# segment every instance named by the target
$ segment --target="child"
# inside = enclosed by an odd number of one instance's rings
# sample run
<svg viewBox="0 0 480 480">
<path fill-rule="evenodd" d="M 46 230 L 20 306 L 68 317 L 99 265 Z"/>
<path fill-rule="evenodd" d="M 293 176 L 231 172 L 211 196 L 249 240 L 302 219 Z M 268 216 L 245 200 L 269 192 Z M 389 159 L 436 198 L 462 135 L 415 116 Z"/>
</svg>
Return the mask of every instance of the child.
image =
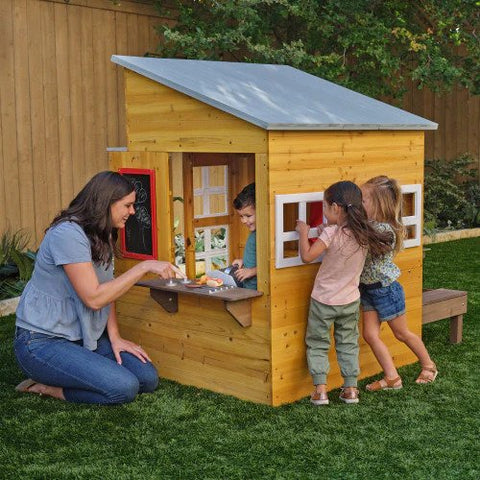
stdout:
<svg viewBox="0 0 480 480">
<path fill-rule="evenodd" d="M 257 284 L 256 239 L 255 190 L 255 183 L 251 183 L 242 190 L 233 201 L 233 205 L 240 217 L 241 222 L 246 225 L 250 232 L 245 247 L 243 255 L 243 259 L 236 259 L 231 263 L 239 268 L 235 273 L 235 278 L 242 283 L 242 287 L 257 290 Z"/>
<path fill-rule="evenodd" d="M 367 181 L 361 188 L 363 196 L 363 202 L 369 219 L 378 231 L 391 232 L 395 235 L 394 242 L 390 251 L 381 257 L 373 258 L 367 256 L 365 266 L 361 276 L 360 288 L 363 311 L 363 337 L 371 348 L 384 373 L 384 378 L 369 384 L 365 387 L 369 391 L 375 391 L 402 388 L 402 381 L 396 369 L 387 347 L 380 338 L 380 326 L 382 321 L 386 321 L 397 339 L 405 343 L 419 359 L 422 369 L 415 383 L 422 384 L 432 383 L 437 376 L 438 372 L 436 365 L 431 359 L 421 339 L 408 329 L 405 313 L 405 296 L 402 286 L 396 281 L 400 274 L 400 270 L 393 262 L 393 257 L 402 247 L 404 231 L 401 221 L 401 205 L 402 201 L 401 190 L 396 180 L 383 176 L 378 176 Z"/>
<path fill-rule="evenodd" d="M 335 347 L 344 383 L 340 399 L 346 403 L 358 403 L 357 377 L 359 373 L 358 354 L 358 325 L 360 297 L 358 286 L 368 248 L 376 255 L 382 255 L 388 250 L 391 236 L 379 233 L 370 226 L 362 202 L 362 196 L 359 187 L 349 181 L 341 181 L 330 186 L 324 193 L 323 212 L 328 222 L 327 226 L 319 226 L 320 237 L 311 245 L 308 240 L 309 225 L 304 222 L 297 220 L 296 230 L 299 234 L 299 245 L 301 258 L 305 262 L 311 262 L 325 251 L 324 257 L 316 277 L 311 297 L 306 336 L 308 366 L 315 388 L 310 401 L 315 405 L 325 405 L 329 404 L 326 382 L 329 369 L 328 354 L 330 346 L 330 328 L 334 324 Z"/>
</svg>

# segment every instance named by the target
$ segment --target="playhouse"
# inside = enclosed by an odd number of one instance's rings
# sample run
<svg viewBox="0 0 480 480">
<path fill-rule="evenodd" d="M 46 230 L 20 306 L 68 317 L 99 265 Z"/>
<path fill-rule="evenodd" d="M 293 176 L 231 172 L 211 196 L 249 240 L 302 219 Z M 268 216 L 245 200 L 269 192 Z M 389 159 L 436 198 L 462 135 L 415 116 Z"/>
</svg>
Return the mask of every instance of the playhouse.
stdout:
<svg viewBox="0 0 480 480">
<path fill-rule="evenodd" d="M 241 258 L 248 232 L 234 213 L 231 202 L 244 186 L 255 181 L 256 197 L 258 291 L 236 288 L 214 291 L 189 289 L 180 283 L 173 286 L 157 279 L 145 279 L 117 302 L 117 314 L 123 335 L 145 346 L 163 378 L 275 406 L 307 396 L 313 388 L 306 364 L 304 336 L 311 289 L 319 264 L 303 264 L 299 257 L 295 218 L 316 224 L 325 188 L 339 179 L 361 183 L 376 175 L 385 174 L 399 179 L 404 195 L 404 222 L 408 227 L 408 237 L 397 259 L 406 296 L 409 327 L 420 335 L 422 318 L 422 208 L 424 131 L 438 128 L 435 123 L 288 66 L 120 56 L 112 56 L 112 61 L 125 68 L 127 148 L 110 153 L 110 167 L 132 177 L 137 189 L 137 213 L 121 239 L 124 257 L 114 264 L 118 274 L 142 258 L 158 258 L 178 263 L 192 279 L 209 270 L 228 265 L 235 258 Z M 382 331 L 398 366 L 417 360 L 404 344 L 396 341 L 387 328 Z M 371 376 L 381 370 L 367 345 L 360 339 L 361 377 Z M 340 387 L 342 380 L 332 350 L 329 388 Z"/>
</svg>

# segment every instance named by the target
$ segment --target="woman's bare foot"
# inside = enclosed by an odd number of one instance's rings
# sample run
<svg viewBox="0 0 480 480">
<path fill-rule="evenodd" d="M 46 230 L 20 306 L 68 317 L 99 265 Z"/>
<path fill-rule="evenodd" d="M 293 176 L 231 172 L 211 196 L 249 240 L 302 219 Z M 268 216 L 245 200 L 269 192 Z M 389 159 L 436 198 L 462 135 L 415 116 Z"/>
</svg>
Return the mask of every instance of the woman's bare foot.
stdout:
<svg viewBox="0 0 480 480">
<path fill-rule="evenodd" d="M 36 382 L 32 379 L 28 379 L 23 381 L 16 387 L 16 391 L 24 393 L 33 393 L 42 396 L 44 395 L 63 400 L 65 400 L 62 387 L 57 387 L 51 386 Z"/>
</svg>

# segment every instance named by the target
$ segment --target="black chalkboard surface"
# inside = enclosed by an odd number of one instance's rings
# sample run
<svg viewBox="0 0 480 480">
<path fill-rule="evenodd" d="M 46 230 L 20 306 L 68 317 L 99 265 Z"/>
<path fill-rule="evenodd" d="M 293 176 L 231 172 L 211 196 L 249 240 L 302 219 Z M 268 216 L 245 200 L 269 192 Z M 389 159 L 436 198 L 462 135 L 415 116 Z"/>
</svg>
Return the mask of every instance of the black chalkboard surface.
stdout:
<svg viewBox="0 0 480 480">
<path fill-rule="evenodd" d="M 155 174 L 154 170 L 142 169 L 129 169 L 125 168 L 118 171 L 131 181 L 135 188 L 136 193 L 135 214 L 130 216 L 122 232 L 122 253 L 124 257 L 142 259 L 157 258 L 156 220 L 155 209 L 156 202 L 155 193 Z"/>
</svg>

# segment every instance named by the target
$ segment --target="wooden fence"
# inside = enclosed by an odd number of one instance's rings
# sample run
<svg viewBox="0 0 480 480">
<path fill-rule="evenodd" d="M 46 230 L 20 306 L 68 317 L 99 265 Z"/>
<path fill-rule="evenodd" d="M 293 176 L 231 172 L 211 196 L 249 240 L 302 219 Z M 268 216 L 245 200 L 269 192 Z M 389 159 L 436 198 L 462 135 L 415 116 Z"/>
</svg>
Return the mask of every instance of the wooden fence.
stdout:
<svg viewBox="0 0 480 480">
<path fill-rule="evenodd" d="M 480 170 L 480 96 L 474 96 L 469 94 L 468 90 L 459 87 L 455 88 L 448 94 L 437 95 L 428 90 L 419 90 L 412 84 L 404 99 L 402 108 L 413 113 L 439 123 L 438 131 L 425 132 L 425 156 L 428 160 L 433 158 L 450 160 L 464 153 L 469 153 L 475 158 L 478 170 Z"/>
<path fill-rule="evenodd" d="M 110 0 L 0 0 L 0 234 L 8 228 L 14 231 L 22 227 L 31 233 L 32 245 L 38 245 L 48 224 L 58 211 L 67 204 L 93 174 L 109 167 L 106 147 L 125 146 L 125 126 L 123 72 L 109 60 L 112 54 L 141 55 L 154 50 L 159 41 L 153 27 L 163 21 L 151 5 L 122 0 L 117 6 Z"/>
<path fill-rule="evenodd" d="M 13 231 L 23 227 L 30 233 L 32 246 L 38 246 L 44 231 L 55 214 L 71 200 L 88 178 L 98 171 L 108 168 L 106 147 L 125 146 L 124 92 L 121 71 L 110 60 L 111 54 L 140 55 L 154 50 L 158 42 L 154 29 L 155 25 L 169 21 L 158 16 L 152 6 L 139 2 L 123 0 L 117 6 L 110 0 L 0 0 L 0 234 L 9 228 Z M 456 90 L 450 95 L 441 97 L 412 88 L 405 99 L 404 108 L 439 123 L 440 127 L 437 133 L 426 133 L 426 158 L 452 158 L 467 151 L 480 159 L 480 101 L 463 90 Z"/>
</svg>

